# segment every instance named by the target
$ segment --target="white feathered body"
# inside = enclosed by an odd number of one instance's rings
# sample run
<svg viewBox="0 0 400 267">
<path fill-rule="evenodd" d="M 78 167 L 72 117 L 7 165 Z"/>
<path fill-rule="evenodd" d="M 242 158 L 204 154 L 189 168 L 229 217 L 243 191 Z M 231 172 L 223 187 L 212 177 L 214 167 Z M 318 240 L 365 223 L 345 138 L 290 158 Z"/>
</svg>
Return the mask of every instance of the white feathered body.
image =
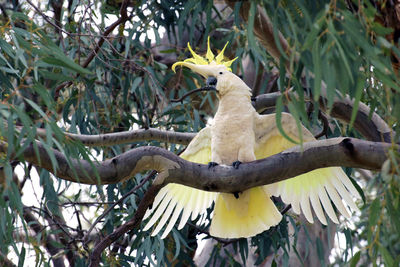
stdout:
<svg viewBox="0 0 400 267">
<path fill-rule="evenodd" d="M 354 210 L 358 210 L 351 196 L 360 197 L 356 189 L 341 168 L 335 167 L 315 170 L 284 181 L 269 185 L 252 188 L 240 193 L 238 198 L 233 194 L 208 192 L 176 184 L 169 184 L 162 189 L 155 199 L 154 208 L 147 211 L 145 218 L 153 214 L 150 220 L 144 228 L 145 231 L 158 222 L 152 235 L 156 235 L 166 225 L 167 225 L 161 238 L 165 238 L 180 217 L 179 229 L 183 228 L 190 216 L 194 220 L 199 214 L 205 217 L 207 208 L 215 201 L 215 205 L 210 230 L 211 235 L 224 238 L 231 238 L 250 237 L 262 232 L 281 222 L 282 216 L 270 198 L 271 194 L 280 198 L 287 204 L 291 204 L 294 212 L 298 214 L 302 211 L 309 222 L 313 222 L 312 207 L 317 217 L 323 224 L 327 224 L 325 216 L 325 211 L 334 223 L 339 223 L 331 203 L 334 203 L 338 211 L 346 217 L 350 216 L 342 201 L 342 199 Z M 181 157 L 185 159 L 198 163 L 206 164 L 212 161 L 219 164 L 230 165 L 235 161 L 248 162 L 276 154 L 295 145 L 282 136 L 276 125 L 275 114 L 265 115 L 259 115 L 252 106 L 250 88 L 237 76 L 221 65 L 199 65 L 183 62 L 178 63 L 189 68 L 207 78 L 211 75 L 217 79 L 216 89 L 218 90 L 219 104 L 212 126 L 204 128 L 191 142 Z M 288 136 L 299 142 L 301 134 L 304 142 L 315 140 L 311 132 L 302 126 L 298 127 L 296 121 L 290 114 L 281 113 L 281 123 Z"/>
</svg>

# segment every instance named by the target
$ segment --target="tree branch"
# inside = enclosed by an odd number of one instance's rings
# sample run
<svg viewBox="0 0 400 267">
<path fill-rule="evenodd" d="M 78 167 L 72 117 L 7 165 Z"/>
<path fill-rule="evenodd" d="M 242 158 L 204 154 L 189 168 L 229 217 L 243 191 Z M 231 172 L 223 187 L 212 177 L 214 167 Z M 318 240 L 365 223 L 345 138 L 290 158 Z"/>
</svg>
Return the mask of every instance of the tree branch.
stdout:
<svg viewBox="0 0 400 267">
<path fill-rule="evenodd" d="M 377 142 L 385 142 L 390 143 L 392 138 L 392 131 L 383 119 L 375 112 L 371 112 L 371 109 L 365 103 L 359 102 L 358 110 L 356 116 L 353 126 L 359 133 L 363 135 L 366 139 Z M 340 120 L 347 123 L 350 123 L 353 109 L 354 105 L 354 101 L 348 96 L 346 96 L 341 99 L 335 99 L 332 107 L 329 111 L 327 105 L 326 107 L 327 100 L 324 96 L 320 96 L 320 108 L 326 112 L 329 112 L 331 116 Z M 322 95 L 326 95 L 326 85 L 323 81 L 321 89 Z"/>
<path fill-rule="evenodd" d="M 169 182 L 178 183 L 208 191 L 231 192 L 243 191 L 252 187 L 273 183 L 310 171 L 317 168 L 341 165 L 349 167 L 366 166 L 372 169 L 379 169 L 386 159 L 387 150 L 391 148 L 391 144 L 383 143 L 377 143 L 351 138 L 336 138 L 327 140 L 305 143 L 302 150 L 298 146 L 262 160 L 241 164 L 239 170 L 229 166 L 217 166 L 210 169 L 207 165 L 192 163 L 172 155 L 164 154 L 171 160 L 175 159 L 180 167 L 168 170 L 168 175 L 161 175 L 156 182 L 146 193 L 139 205 L 138 209 L 133 218 L 118 228 L 99 242 L 95 247 L 90 257 L 90 267 L 98 266 L 103 251 L 125 233 L 139 226 L 146 210 L 153 202 L 154 198 L 162 187 Z M 162 149 L 155 147 L 146 147 L 142 149 L 152 150 L 157 155 Z M 399 151 L 399 146 L 395 147 Z M 130 163 L 128 165 L 135 166 Z"/>
<path fill-rule="evenodd" d="M 392 131 L 383 119 L 375 112 L 371 112 L 371 109 L 366 104 L 359 102 L 358 111 L 354 122 L 353 127 L 368 140 L 378 142 L 391 142 Z M 328 113 L 332 117 L 337 119 L 345 123 L 350 123 L 354 102 L 350 97 L 346 96 L 342 99 L 336 98 L 330 110 L 328 110 L 327 104 L 327 99 L 323 96 L 320 96 L 320 107 L 323 111 Z M 253 105 L 259 113 L 268 108 L 275 106 L 276 101 L 282 94 L 278 92 L 267 94 L 263 94 L 258 96 L 253 99 Z M 326 87 L 325 83 L 322 83 L 321 91 L 321 95 L 326 95 Z"/>
<path fill-rule="evenodd" d="M 242 191 L 254 187 L 273 183 L 287 179 L 315 169 L 333 166 L 339 166 L 379 170 L 387 157 L 387 151 L 392 148 L 399 151 L 399 146 L 386 143 L 373 142 L 352 138 L 332 138 L 332 139 L 316 141 L 303 144 L 303 150 L 298 146 L 264 159 L 242 164 L 238 170 L 230 166 L 217 166 L 211 169 L 207 165 L 194 163 L 183 159 L 173 153 L 161 148 L 149 146 L 136 148 L 119 155 L 111 159 L 100 162 L 89 162 L 85 160 L 69 159 L 70 163 L 66 157 L 58 151 L 53 149 L 54 156 L 58 163 L 58 168 L 54 171 L 51 161 L 44 146 L 37 141 L 36 145 L 40 156 L 40 161 L 36 156 L 34 148 L 32 144 L 28 146 L 23 155 L 28 162 L 46 169 L 62 179 L 89 184 L 107 184 L 120 182 L 132 177 L 137 173 L 146 170 L 155 170 L 159 173 L 155 184 L 178 183 L 206 191 L 225 192 L 233 192 Z M 0 152 L 4 152 L 7 148 L 6 143 L 0 142 Z"/>
<path fill-rule="evenodd" d="M 122 144 L 141 141 L 148 141 L 152 140 L 156 141 L 187 145 L 192 140 L 197 133 L 188 133 L 169 131 L 165 131 L 153 128 L 128 131 L 95 135 L 86 135 L 64 132 L 65 136 L 71 140 L 78 141 L 87 146 L 109 146 L 118 144 Z M 378 142 L 384 141 L 389 143 L 391 140 L 391 130 L 382 118 L 377 113 L 373 112 L 370 119 L 371 111 L 369 107 L 360 101 L 357 115 L 353 125 L 355 129 L 359 132 L 368 140 Z M 340 120 L 345 123 L 350 123 L 352 111 L 354 103 L 348 96 L 342 99 L 335 99 L 332 108 L 329 110 L 330 116 Z M 256 110 L 260 113 L 269 108 L 275 107 L 277 99 L 282 95 L 279 91 L 273 93 L 263 94 L 253 98 L 252 103 Z M 328 112 L 327 99 L 321 96 L 320 102 L 320 106 L 323 111 Z M 43 138 L 47 138 L 46 129 L 36 128 L 37 135 Z M 321 89 L 326 90 L 324 82 Z"/>
<path fill-rule="evenodd" d="M 128 16 L 127 13 L 127 9 L 129 2 L 129 0 L 124 0 L 121 6 L 120 11 L 120 17 L 113 23 L 108 27 L 107 28 L 101 36 L 96 46 L 91 52 L 88 56 L 85 61 L 81 66 L 85 69 L 95 57 L 97 54 L 100 48 L 115 28 L 121 24 L 125 23 L 126 21 L 130 19 L 132 15 Z M 72 84 L 72 81 L 68 81 L 63 83 L 56 87 L 54 95 L 54 97 L 56 100 L 59 96 L 60 90 Z"/>
<path fill-rule="evenodd" d="M 88 135 L 76 134 L 64 132 L 65 136 L 73 140 L 77 140 L 81 142 L 87 146 L 107 146 L 126 143 L 142 141 L 147 141 L 151 140 L 179 144 L 188 144 L 194 137 L 197 133 L 188 133 L 169 131 L 164 131 L 154 128 L 150 128 L 148 129 L 142 129 L 130 131 L 118 132 L 105 134 L 93 135 Z M 45 129 L 37 128 L 37 135 L 43 138 L 47 138 L 47 134 Z"/>
<path fill-rule="evenodd" d="M 145 213 L 147 209 L 153 202 L 155 197 L 163 186 L 164 185 L 158 184 L 160 185 L 154 185 L 150 187 L 143 197 L 134 216 L 128 221 L 119 227 L 110 234 L 103 239 L 98 242 L 94 248 L 90 256 L 90 262 L 89 267 L 95 267 L 99 266 L 101 255 L 105 248 L 109 246 L 127 232 L 139 226 Z"/>
</svg>

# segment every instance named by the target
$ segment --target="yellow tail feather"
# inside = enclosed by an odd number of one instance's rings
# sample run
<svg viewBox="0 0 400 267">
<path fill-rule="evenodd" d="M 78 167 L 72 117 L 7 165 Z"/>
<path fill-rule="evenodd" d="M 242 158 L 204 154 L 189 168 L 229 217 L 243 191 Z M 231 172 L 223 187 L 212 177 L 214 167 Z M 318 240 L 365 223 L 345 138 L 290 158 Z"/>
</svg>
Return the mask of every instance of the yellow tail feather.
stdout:
<svg viewBox="0 0 400 267">
<path fill-rule="evenodd" d="M 279 223 L 282 218 L 281 214 L 277 209 L 267 193 L 260 187 L 256 187 L 243 192 L 238 199 L 232 194 L 220 193 L 217 198 L 210 230 L 210 234 L 213 236 L 227 238 L 233 238 L 250 237 L 262 232 Z"/>
</svg>

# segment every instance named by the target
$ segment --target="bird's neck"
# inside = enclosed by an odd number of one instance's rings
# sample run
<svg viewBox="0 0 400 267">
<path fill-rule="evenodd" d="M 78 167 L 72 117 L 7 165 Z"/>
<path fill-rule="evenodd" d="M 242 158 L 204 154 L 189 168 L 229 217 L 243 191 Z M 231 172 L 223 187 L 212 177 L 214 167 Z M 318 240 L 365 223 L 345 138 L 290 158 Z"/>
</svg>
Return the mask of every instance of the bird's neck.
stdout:
<svg viewBox="0 0 400 267">
<path fill-rule="evenodd" d="M 253 107 L 251 103 L 251 99 L 250 95 L 241 93 L 230 93 L 225 95 L 219 99 L 219 104 L 217 112 L 217 114 L 225 113 L 230 112 L 228 113 L 233 113 L 248 112 L 253 109 Z"/>
</svg>

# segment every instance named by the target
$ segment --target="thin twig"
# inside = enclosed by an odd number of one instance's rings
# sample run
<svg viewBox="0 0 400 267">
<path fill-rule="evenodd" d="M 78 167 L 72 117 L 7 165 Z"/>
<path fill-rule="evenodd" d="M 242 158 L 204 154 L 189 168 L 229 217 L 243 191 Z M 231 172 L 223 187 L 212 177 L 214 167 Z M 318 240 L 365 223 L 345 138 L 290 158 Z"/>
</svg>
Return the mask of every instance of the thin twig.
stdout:
<svg viewBox="0 0 400 267">
<path fill-rule="evenodd" d="M 207 231 L 202 229 L 196 225 L 190 222 L 187 222 L 187 224 L 194 228 L 199 232 L 206 235 L 209 238 L 211 238 L 217 241 L 218 242 L 223 244 L 223 246 L 226 246 L 239 240 L 237 239 L 226 239 L 220 238 L 213 236 Z"/>
<path fill-rule="evenodd" d="M 138 208 L 134 216 L 130 220 L 114 230 L 114 232 L 108 235 L 97 243 L 92 252 L 90 256 L 90 262 L 89 267 L 95 267 L 99 266 L 101 255 L 105 248 L 109 246 L 124 234 L 133 229 L 139 226 L 145 213 L 147 209 L 153 202 L 155 197 L 164 185 L 152 185 L 144 195 L 141 201 L 138 206 Z"/>
<path fill-rule="evenodd" d="M 207 86 L 204 87 L 192 90 L 185 94 L 181 97 L 177 99 L 172 99 L 171 102 L 180 102 L 182 103 L 185 98 L 194 93 L 202 91 L 217 91 L 215 87 Z"/>
<path fill-rule="evenodd" d="M 133 12 L 132 14 L 128 16 L 127 13 L 127 6 L 129 2 L 129 0 L 124 0 L 121 6 L 120 13 L 121 16 L 113 23 L 106 29 L 102 35 L 103 37 L 100 38 L 95 47 L 88 56 L 85 61 L 81 66 L 85 69 L 95 57 L 100 48 L 103 44 L 106 38 L 110 37 L 109 36 L 115 28 L 121 24 L 125 23 L 128 20 L 133 17 Z M 74 82 L 70 81 L 68 81 L 63 83 L 56 87 L 54 95 L 54 99 L 58 99 L 61 90 L 65 87 L 69 86 Z M 78 73 L 77 78 L 79 75 Z"/>
<path fill-rule="evenodd" d="M 123 202 L 126 198 L 132 194 L 140 188 L 157 173 L 156 171 L 152 171 L 149 175 L 144 178 L 140 184 L 133 188 L 127 193 L 120 198 L 119 200 L 114 203 L 109 207 L 107 209 L 103 214 L 98 217 L 88 230 L 84 238 L 84 242 L 83 244 L 85 248 L 87 245 L 88 238 L 91 232 L 99 221 L 101 221 L 106 215 L 112 211 L 115 206 Z"/>
<path fill-rule="evenodd" d="M 323 129 L 322 130 L 319 134 L 315 135 L 316 140 L 317 139 L 327 134 L 329 127 L 329 122 L 327 116 L 321 111 L 319 111 L 318 116 L 318 118 L 322 121 L 323 125 Z"/>
<path fill-rule="evenodd" d="M 288 205 L 281 211 L 279 212 L 283 215 L 286 214 L 292 207 L 292 205 L 290 204 Z"/>
</svg>

